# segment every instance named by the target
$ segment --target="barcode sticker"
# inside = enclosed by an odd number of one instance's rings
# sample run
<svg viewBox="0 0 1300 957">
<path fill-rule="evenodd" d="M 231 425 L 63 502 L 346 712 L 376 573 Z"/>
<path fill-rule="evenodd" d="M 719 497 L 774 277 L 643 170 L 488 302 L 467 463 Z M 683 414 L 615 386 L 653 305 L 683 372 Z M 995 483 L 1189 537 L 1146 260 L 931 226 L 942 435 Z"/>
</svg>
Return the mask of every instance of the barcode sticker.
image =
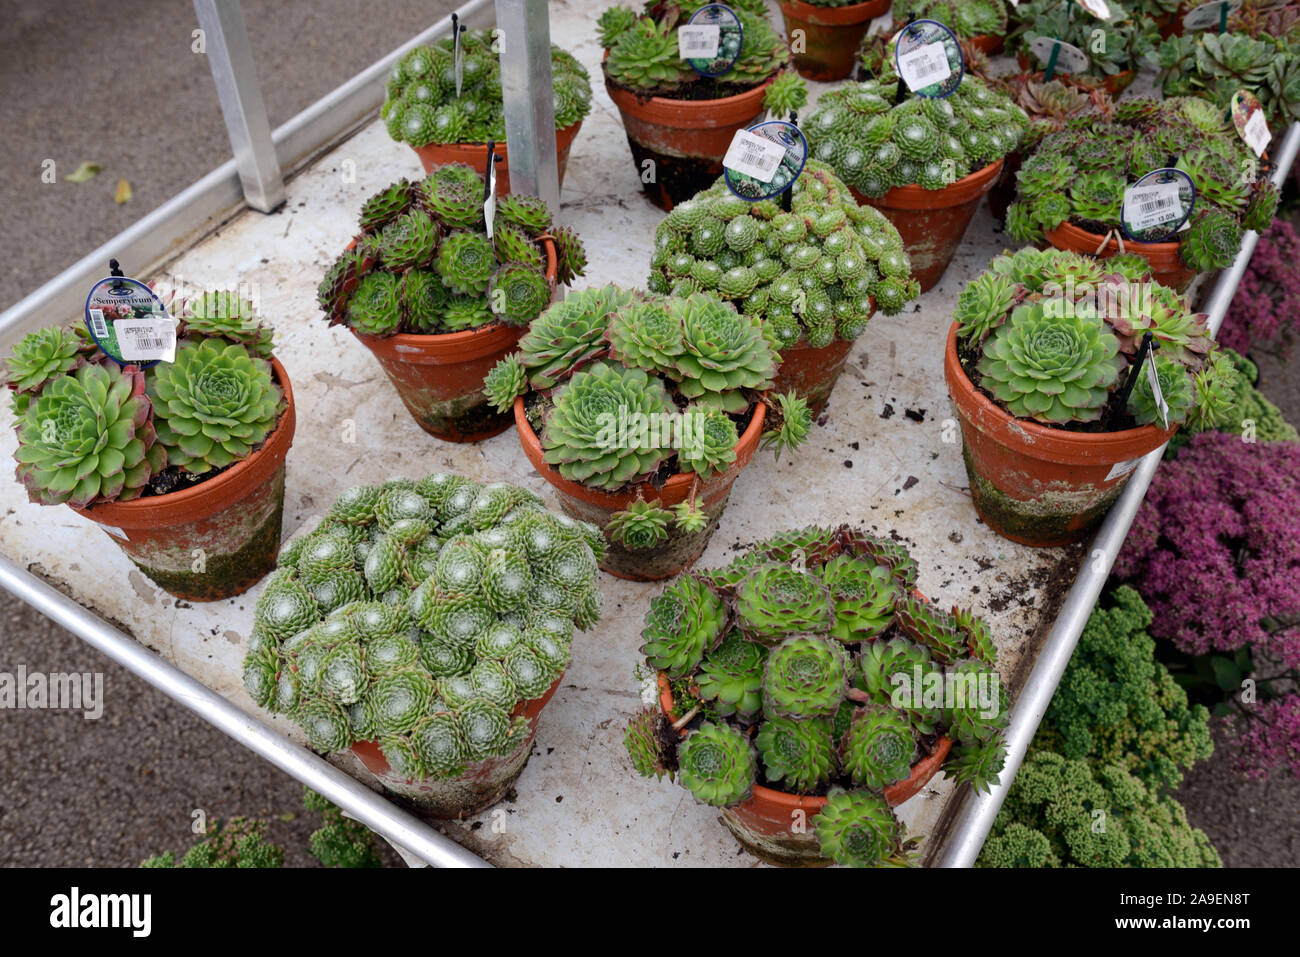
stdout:
<svg viewBox="0 0 1300 957">
<path fill-rule="evenodd" d="M 1141 461 L 1141 458 L 1134 459 L 1115 463 L 1108 472 L 1104 481 L 1110 481 L 1116 478 L 1128 475 L 1136 468 Z"/>
<path fill-rule="evenodd" d="M 678 28 L 678 36 L 679 56 L 683 59 L 711 59 L 717 56 L 721 38 L 721 29 L 719 24 L 688 24 Z"/>
<path fill-rule="evenodd" d="M 723 161 L 723 166 L 737 173 L 752 177 L 762 183 L 770 183 L 786 154 L 786 146 L 745 130 L 737 130 Z"/>
<path fill-rule="evenodd" d="M 1262 156 L 1272 138 L 1272 134 L 1268 127 L 1267 122 L 1262 111 L 1256 111 L 1251 115 L 1242 132 L 1243 138 L 1257 156 Z"/>
<path fill-rule="evenodd" d="M 174 321 L 165 316 L 118 319 L 114 325 L 121 354 L 121 358 L 129 362 L 162 360 L 168 362 L 175 361 L 175 328 Z"/>
<path fill-rule="evenodd" d="M 925 45 L 899 56 L 898 61 L 899 72 L 906 85 L 914 92 L 944 81 L 953 75 L 944 43 L 937 41 Z"/>
<path fill-rule="evenodd" d="M 1179 220 L 1183 215 L 1184 211 L 1178 182 L 1130 186 L 1125 192 L 1124 207 L 1130 227 L 1137 232 Z"/>
<path fill-rule="evenodd" d="M 108 334 L 108 329 L 102 309 L 92 308 L 89 311 L 91 320 L 92 330 L 96 338 L 101 339 L 107 338 Z"/>
<path fill-rule="evenodd" d="M 1111 12 L 1105 0 L 1079 0 L 1079 4 L 1082 8 L 1096 17 L 1103 20 L 1109 20 L 1111 17 Z"/>
<path fill-rule="evenodd" d="M 1147 354 L 1146 367 L 1147 378 L 1164 428 L 1168 428 L 1168 415 L 1169 409 L 1160 386 L 1155 363 L 1155 354 L 1154 349 Z"/>
</svg>

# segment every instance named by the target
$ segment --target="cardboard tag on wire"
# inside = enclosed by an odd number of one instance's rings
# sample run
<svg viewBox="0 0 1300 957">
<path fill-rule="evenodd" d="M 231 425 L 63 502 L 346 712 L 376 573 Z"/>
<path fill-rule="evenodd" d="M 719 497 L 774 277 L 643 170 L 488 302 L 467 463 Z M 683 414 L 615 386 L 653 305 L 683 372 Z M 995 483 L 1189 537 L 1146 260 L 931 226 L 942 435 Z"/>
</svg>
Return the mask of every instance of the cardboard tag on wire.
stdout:
<svg viewBox="0 0 1300 957">
<path fill-rule="evenodd" d="M 174 362 L 176 345 L 176 323 L 152 289 L 141 281 L 121 276 L 110 276 L 99 281 L 90 289 L 84 309 L 84 321 L 92 337 L 103 353 L 120 365 L 134 364 L 147 368 L 159 362 Z"/>
<path fill-rule="evenodd" d="M 1232 96 L 1230 110 L 1234 125 L 1242 139 L 1258 157 L 1262 157 L 1272 139 L 1264 110 L 1257 97 L 1247 90 L 1239 90 Z"/>
</svg>

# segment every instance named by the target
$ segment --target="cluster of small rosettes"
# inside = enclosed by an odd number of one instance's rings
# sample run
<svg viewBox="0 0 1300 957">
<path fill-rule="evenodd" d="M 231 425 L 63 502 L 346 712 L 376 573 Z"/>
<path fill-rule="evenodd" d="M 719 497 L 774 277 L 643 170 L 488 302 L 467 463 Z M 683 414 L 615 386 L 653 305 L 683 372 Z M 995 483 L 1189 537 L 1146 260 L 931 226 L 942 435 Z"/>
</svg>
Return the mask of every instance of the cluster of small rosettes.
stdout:
<svg viewBox="0 0 1300 957">
<path fill-rule="evenodd" d="M 896 103 L 896 83 L 878 79 L 840 87 L 825 94 L 803 128 L 810 142 L 812 156 L 830 165 L 848 185 L 869 199 L 881 196 L 893 188 L 915 184 L 937 191 L 1001 159 L 1019 146 L 1029 127 L 1028 117 L 1020 107 L 976 77 L 966 76 L 953 94 L 944 98 L 909 97 Z"/>
<path fill-rule="evenodd" d="M 905 23 L 911 18 L 936 20 L 951 28 L 959 37 L 968 38 L 979 36 L 1004 36 L 1008 26 L 1008 10 L 1006 0 L 896 0 L 892 7 L 892 15 L 897 23 Z"/>
<path fill-rule="evenodd" d="M 789 212 L 783 210 L 780 199 L 751 203 L 732 194 L 723 180 L 673 209 L 658 227 L 648 286 L 652 291 L 680 296 L 703 292 L 733 303 L 741 313 L 762 318 L 766 337 L 778 351 L 802 343 L 819 349 L 838 339 L 851 340 L 862 334 L 875 309 L 894 315 L 919 294 L 919 287 L 911 277 L 911 263 L 896 229 L 876 210 L 858 204 L 845 186 L 826 165 L 810 160 L 793 185 Z"/>
<path fill-rule="evenodd" d="M 461 36 L 463 62 L 461 90 L 458 96 L 452 37 L 410 51 L 392 67 L 381 114 L 391 138 L 419 147 L 432 143 L 443 144 L 501 142 L 506 139 L 500 69 L 506 39 L 495 31 L 468 31 Z M 572 55 L 552 45 L 553 98 L 556 129 L 564 129 L 582 120 L 591 110 L 591 91 L 588 73 Z"/>
<path fill-rule="evenodd" d="M 800 795 L 867 794 L 854 807 L 870 808 L 871 827 L 896 832 L 883 790 L 909 778 L 914 763 L 933 751 L 940 735 L 954 742 L 944 770 L 958 781 L 985 788 L 998 778 L 1005 750 L 1001 735 L 1008 714 L 1001 688 L 992 714 L 971 697 L 961 700 L 922 695 L 922 687 L 940 687 L 949 675 L 968 688 L 994 677 L 995 651 L 986 625 L 968 611 L 942 612 L 913 596 L 916 566 L 902 546 L 844 527 L 795 529 L 759 544 L 726 567 L 681 577 L 652 601 L 643 630 L 643 655 L 673 696 L 673 720 L 685 723 L 685 738 L 665 745 L 658 714 L 637 714 L 625 739 L 635 767 L 643 774 L 681 773 L 681 781 L 702 803 L 726 807 L 748 800 L 760 772 L 770 785 Z M 816 822 L 824 853 L 842 863 L 875 864 L 901 852 L 901 840 L 876 846 L 867 859 L 844 849 L 832 814 L 826 834 Z M 903 678 L 917 693 L 898 697 Z"/>
<path fill-rule="evenodd" d="M 523 326 L 540 313 L 550 301 L 552 290 L 548 277 L 547 240 L 553 241 L 556 253 L 556 282 L 569 283 L 586 269 L 585 249 L 572 229 L 553 227 L 549 210 L 539 198 L 522 195 L 499 196 L 492 235 L 487 234 L 483 207 L 484 179 L 468 165 L 452 164 L 433 169 L 422 182 L 402 180 L 369 197 L 358 216 L 361 232 L 350 247 L 330 266 L 318 288 L 318 303 L 331 323 L 345 323 L 359 333 L 380 337 L 397 333 L 434 334 L 471 330 L 496 322 Z"/>
<path fill-rule="evenodd" d="M 257 705 L 293 717 L 319 752 L 338 751 L 358 741 L 376 740 L 392 769 L 411 778 L 459 776 L 471 762 L 511 752 L 523 742 L 527 723 L 518 713 L 521 703 L 544 696 L 569 664 L 573 630 L 593 626 L 602 612 L 596 564 L 605 547 L 598 529 L 546 510 L 534 494 L 504 483 L 481 484 L 449 473 L 437 473 L 418 481 L 396 479 L 377 486 L 357 486 L 342 494 L 316 528 L 281 551 L 280 566 L 258 602 L 244 668 L 244 686 Z"/>
</svg>

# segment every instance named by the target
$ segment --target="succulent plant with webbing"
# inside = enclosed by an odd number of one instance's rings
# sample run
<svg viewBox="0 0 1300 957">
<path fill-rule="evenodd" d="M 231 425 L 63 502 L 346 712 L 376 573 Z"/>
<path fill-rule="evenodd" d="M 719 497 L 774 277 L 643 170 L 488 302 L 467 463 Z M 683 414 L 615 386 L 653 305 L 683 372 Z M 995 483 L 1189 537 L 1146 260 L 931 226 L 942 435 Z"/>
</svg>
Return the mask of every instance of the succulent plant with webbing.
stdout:
<svg viewBox="0 0 1300 957">
<path fill-rule="evenodd" d="M 951 0 L 901 0 L 892 6 L 892 15 L 897 22 L 904 23 L 913 18 L 934 19 L 950 27 L 959 37 L 968 38 L 978 36 L 1001 36 L 1005 34 L 1008 26 L 1008 9 L 1005 0 L 968 0 L 962 3 Z"/>
<path fill-rule="evenodd" d="M 553 227 L 546 205 L 534 197 L 499 196 L 493 236 L 486 235 L 483 176 L 467 165 L 451 164 L 435 168 L 418 184 L 404 179 L 375 193 L 363 205 L 360 218 L 361 233 L 327 271 L 318 288 L 318 303 L 330 323 L 345 323 L 359 334 L 382 337 L 397 334 L 443 334 L 480 328 L 496 322 L 524 327 L 549 305 L 553 286 L 547 277 L 549 243 L 554 241 L 556 282 L 567 282 L 581 275 L 586 265 L 585 251 L 575 232 Z"/>
<path fill-rule="evenodd" d="M 881 793 L 912 775 L 915 763 L 933 752 L 940 737 L 956 737 L 954 775 L 984 789 L 1001 773 L 1006 704 L 993 669 L 994 650 L 987 626 L 966 609 L 945 613 L 910 595 L 916 567 L 901 545 L 844 526 L 830 529 L 809 526 L 757 543 L 725 567 L 681 577 L 655 599 L 644 630 L 646 663 L 659 674 L 656 691 L 672 696 L 670 710 L 644 709 L 633 718 L 624 740 L 634 766 L 644 775 L 663 775 L 681 763 L 681 782 L 701 803 L 731 808 L 747 800 L 758 781 L 795 795 L 846 795 L 809 814 L 824 853 L 837 862 L 874 865 L 899 861 L 901 829 Z M 946 687 L 950 673 L 979 691 L 970 701 L 948 701 Z"/>
<path fill-rule="evenodd" d="M 1222 392 L 1231 368 L 1214 360 L 1214 346 L 1201 315 L 1193 313 L 1184 297 L 1152 280 L 1146 261 L 1097 261 L 1073 252 L 1027 249 L 1001 255 L 959 295 L 957 311 L 958 356 L 968 376 L 1010 415 L 1056 426 L 1104 420 L 1109 429 L 1151 424 L 1154 406 L 1149 384 L 1134 389 L 1126 410 L 1115 409 L 1120 391 L 1131 375 L 1144 333 L 1150 331 L 1160 349 L 1156 370 L 1169 398 L 1169 425 L 1180 424 L 1190 416 L 1216 418 L 1227 413 L 1211 400 Z"/>
<path fill-rule="evenodd" d="M 604 548 L 598 530 L 547 511 L 535 495 L 505 483 L 482 484 L 440 472 L 417 482 L 396 479 L 379 486 L 359 486 L 341 495 L 315 529 L 281 550 L 280 567 L 257 604 L 245 664 L 245 687 L 258 705 L 294 718 L 317 750 L 341 750 L 360 740 L 376 740 L 392 769 L 409 778 L 455 778 L 474 762 L 514 752 L 528 738 L 527 720 L 515 714 L 523 702 L 545 695 L 568 664 L 573 630 L 594 626 L 601 612 L 594 548 Z"/>
<path fill-rule="evenodd" d="M 429 144 L 505 142 L 506 136 L 499 60 L 505 53 L 505 39 L 498 30 L 473 30 L 461 34 L 463 62 L 461 90 L 458 95 L 453 57 L 453 39 L 449 36 L 431 45 L 416 47 L 399 59 L 390 72 L 381 113 L 391 138 L 418 148 Z M 585 118 L 591 107 L 591 91 L 588 73 L 574 57 L 554 45 L 550 48 L 556 130 L 567 128 Z"/>
</svg>

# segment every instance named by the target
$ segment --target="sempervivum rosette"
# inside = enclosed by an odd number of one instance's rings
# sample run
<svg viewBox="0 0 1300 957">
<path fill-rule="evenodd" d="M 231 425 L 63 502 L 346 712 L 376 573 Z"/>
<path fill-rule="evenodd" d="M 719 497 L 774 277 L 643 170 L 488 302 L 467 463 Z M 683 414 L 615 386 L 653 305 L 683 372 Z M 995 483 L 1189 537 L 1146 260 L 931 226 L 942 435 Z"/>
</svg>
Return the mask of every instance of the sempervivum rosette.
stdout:
<svg viewBox="0 0 1300 957">
<path fill-rule="evenodd" d="M 766 811 L 744 811 L 760 781 L 804 798 L 815 833 L 806 861 L 822 854 L 841 864 L 868 866 L 905 862 L 903 834 L 886 798 L 905 781 L 914 786 L 921 761 L 952 744 L 943 768 L 951 778 L 984 789 L 997 779 L 1005 750 L 1002 738 L 1009 706 L 1001 693 L 992 708 L 980 707 L 973 688 L 999 687 L 987 626 L 966 611 L 943 612 L 911 596 L 917 568 L 900 545 L 843 527 L 797 529 L 758 544 L 724 568 L 679 578 L 651 603 L 644 630 L 646 664 L 658 672 L 658 691 L 667 712 L 641 711 L 625 736 L 633 766 L 644 775 L 680 774 L 680 782 L 702 803 L 725 808 L 737 837 Z M 950 676 L 972 691 L 962 702 L 945 705 L 906 690 L 914 679 L 941 688 Z"/>
</svg>

